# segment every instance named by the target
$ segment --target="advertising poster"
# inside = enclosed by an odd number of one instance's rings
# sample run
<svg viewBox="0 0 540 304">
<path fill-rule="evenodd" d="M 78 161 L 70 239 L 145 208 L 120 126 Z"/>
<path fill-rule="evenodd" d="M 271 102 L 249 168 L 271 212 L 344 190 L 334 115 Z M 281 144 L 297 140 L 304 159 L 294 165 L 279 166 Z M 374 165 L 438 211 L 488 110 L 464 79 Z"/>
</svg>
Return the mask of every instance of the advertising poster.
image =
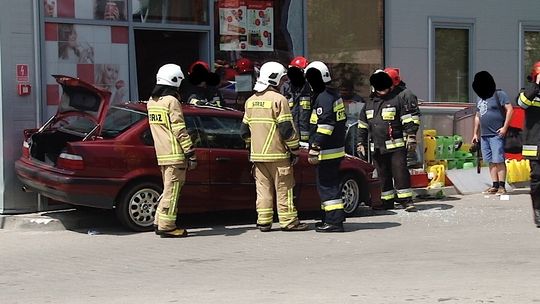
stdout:
<svg viewBox="0 0 540 304">
<path fill-rule="evenodd" d="M 61 96 L 61 89 L 52 76 L 56 74 L 76 77 L 111 92 L 111 105 L 121 104 L 129 98 L 129 64 L 128 59 L 125 55 L 128 51 L 128 27 L 105 26 L 53 23 L 45 23 L 45 47 L 47 82 L 47 103 L 49 116 L 54 115 Z"/>
<path fill-rule="evenodd" d="M 220 50 L 225 51 L 273 51 L 273 32 L 274 28 L 273 19 L 273 1 L 233 0 L 219 0 L 219 7 L 220 41 Z"/>
</svg>

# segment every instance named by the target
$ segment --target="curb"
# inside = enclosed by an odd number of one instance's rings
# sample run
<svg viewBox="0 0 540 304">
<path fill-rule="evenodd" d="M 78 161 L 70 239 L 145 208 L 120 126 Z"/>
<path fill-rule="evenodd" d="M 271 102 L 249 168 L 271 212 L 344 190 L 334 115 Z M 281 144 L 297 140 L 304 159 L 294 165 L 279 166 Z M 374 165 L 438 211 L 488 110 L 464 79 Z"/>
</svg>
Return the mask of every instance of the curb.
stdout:
<svg viewBox="0 0 540 304">
<path fill-rule="evenodd" d="M 77 230 L 99 228 L 115 226 L 119 225 L 112 210 L 85 210 L 67 209 L 65 210 L 48 211 L 29 214 L 5 215 L 0 215 L 0 229 L 13 230 L 53 231 L 72 230 Z"/>
<path fill-rule="evenodd" d="M 0 215 L 0 229 L 13 230 L 30 230 L 49 231 L 53 231 L 66 230 L 66 228 L 60 220 L 52 218 L 46 216 L 34 215 Z"/>
</svg>

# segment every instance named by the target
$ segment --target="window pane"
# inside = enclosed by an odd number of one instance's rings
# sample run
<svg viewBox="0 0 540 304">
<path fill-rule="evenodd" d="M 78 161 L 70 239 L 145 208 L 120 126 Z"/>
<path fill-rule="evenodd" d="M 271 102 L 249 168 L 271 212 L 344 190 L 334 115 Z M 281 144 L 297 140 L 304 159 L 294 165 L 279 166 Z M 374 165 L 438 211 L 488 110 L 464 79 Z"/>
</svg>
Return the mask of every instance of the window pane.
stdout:
<svg viewBox="0 0 540 304">
<path fill-rule="evenodd" d="M 114 106 L 110 108 L 105 119 L 102 131 L 102 136 L 105 138 L 113 138 L 121 134 L 135 124 L 147 116 L 143 113 L 129 109 Z"/>
<path fill-rule="evenodd" d="M 160 23 L 175 24 L 208 24 L 208 1 L 204 0 L 133 0 L 133 21 L 136 22 Z"/>
<path fill-rule="evenodd" d="M 452 102 L 469 102 L 469 29 L 457 29 L 435 28 L 435 101 Z"/>
<path fill-rule="evenodd" d="M 240 0 L 214 0 L 214 23 L 215 67 L 222 80 L 220 86 L 225 103 L 229 106 L 243 109 L 243 103 L 251 94 L 256 75 L 256 70 L 265 62 L 271 60 L 280 62 L 286 65 L 294 56 L 303 54 L 304 50 L 303 15 L 303 1 L 278 0 L 270 1 Z"/>
<path fill-rule="evenodd" d="M 44 0 L 44 7 L 45 17 L 54 17 L 84 19 L 108 20 L 115 21 L 127 21 L 127 0 L 95 0 L 75 1 L 53 0 Z"/>
<path fill-rule="evenodd" d="M 189 135 L 190 135 L 192 142 L 194 148 L 199 148 L 206 147 L 203 142 L 201 138 L 200 133 L 196 126 L 195 119 L 195 117 L 191 116 L 186 116 L 184 117 L 185 121 L 187 130 Z"/>
<path fill-rule="evenodd" d="M 523 64 L 524 64 L 523 68 L 524 74 L 523 83 L 527 83 L 527 78 L 530 74 L 531 69 L 532 65 L 540 59 L 540 31 L 525 31 L 524 48 L 524 60 Z"/>
<path fill-rule="evenodd" d="M 201 116 L 200 119 L 203 129 L 206 134 L 208 145 L 211 148 L 238 149 L 245 149 L 245 143 L 240 134 L 240 126 L 241 122 L 239 119 L 207 116 Z"/>
<path fill-rule="evenodd" d="M 356 94 L 366 98 L 369 94 L 369 77 L 374 70 L 383 66 L 383 30 L 384 26 L 383 11 L 383 1 L 377 0 L 342 0 L 338 1 L 332 0 L 308 0 L 307 14 L 308 12 L 307 25 L 308 58 L 315 58 L 329 64 L 335 79 L 340 81 L 335 84 L 349 92 L 349 101 Z"/>
</svg>

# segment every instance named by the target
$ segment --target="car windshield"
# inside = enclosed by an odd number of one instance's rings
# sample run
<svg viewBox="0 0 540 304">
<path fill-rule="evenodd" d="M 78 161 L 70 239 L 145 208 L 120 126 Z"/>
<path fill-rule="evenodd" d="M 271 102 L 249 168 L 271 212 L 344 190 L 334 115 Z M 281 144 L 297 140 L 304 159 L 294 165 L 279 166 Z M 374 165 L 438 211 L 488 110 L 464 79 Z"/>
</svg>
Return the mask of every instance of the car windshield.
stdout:
<svg viewBox="0 0 540 304">
<path fill-rule="evenodd" d="M 105 119 L 104 124 L 101 135 L 105 138 L 113 138 L 119 135 L 128 129 L 136 123 L 140 121 L 146 117 L 145 113 L 123 107 L 119 107 L 113 106 L 108 111 Z"/>
</svg>

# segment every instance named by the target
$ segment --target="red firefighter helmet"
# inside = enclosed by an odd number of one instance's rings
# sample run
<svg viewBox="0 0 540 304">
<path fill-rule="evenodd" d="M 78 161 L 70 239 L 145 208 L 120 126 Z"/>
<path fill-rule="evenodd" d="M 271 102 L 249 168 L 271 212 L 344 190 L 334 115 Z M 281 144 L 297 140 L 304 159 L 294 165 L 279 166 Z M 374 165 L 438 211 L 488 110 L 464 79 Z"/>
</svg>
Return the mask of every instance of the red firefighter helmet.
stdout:
<svg viewBox="0 0 540 304">
<path fill-rule="evenodd" d="M 252 72 L 254 71 L 254 67 L 253 63 L 250 59 L 246 58 L 241 58 L 236 61 L 236 69 L 239 74 L 248 73 L 248 72 Z"/>
<path fill-rule="evenodd" d="M 289 65 L 289 67 L 296 67 L 303 70 L 307 67 L 308 63 L 308 61 L 305 57 L 301 56 L 296 56 L 298 57 L 293 58 Z"/>
<path fill-rule="evenodd" d="M 538 61 L 533 65 L 530 75 L 526 78 L 531 82 L 535 82 L 536 80 L 537 75 L 540 74 L 540 61 Z"/>
<path fill-rule="evenodd" d="M 191 64 L 188 71 L 189 74 L 193 73 L 195 66 L 199 65 L 206 69 L 209 73 L 210 71 L 210 67 L 208 63 L 204 61 L 199 60 Z"/>
<path fill-rule="evenodd" d="M 392 84 L 393 86 L 397 86 L 401 81 L 399 68 L 388 67 L 384 69 L 384 73 L 385 72 L 389 75 L 392 80 Z"/>
</svg>

